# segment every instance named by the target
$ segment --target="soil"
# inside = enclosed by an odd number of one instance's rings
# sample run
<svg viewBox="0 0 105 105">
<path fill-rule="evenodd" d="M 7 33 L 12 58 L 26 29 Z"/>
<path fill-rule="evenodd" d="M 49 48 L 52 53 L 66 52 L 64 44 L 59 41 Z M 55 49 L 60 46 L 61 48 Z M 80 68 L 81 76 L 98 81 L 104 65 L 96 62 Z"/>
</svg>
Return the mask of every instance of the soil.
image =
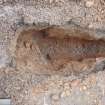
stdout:
<svg viewBox="0 0 105 105">
<path fill-rule="evenodd" d="M 11 105 L 105 105 L 105 60 L 104 56 L 90 59 L 86 59 L 82 61 L 70 61 L 65 65 L 60 67 L 60 70 L 54 70 L 52 64 L 48 66 L 47 62 L 39 52 L 37 44 L 34 45 L 35 50 L 31 51 L 32 46 L 30 46 L 30 43 L 22 43 L 18 41 L 20 37 L 20 32 L 23 32 L 24 29 L 22 27 L 27 26 L 31 28 L 34 26 L 38 29 L 42 28 L 46 29 L 46 27 L 50 27 L 54 26 L 55 29 L 51 28 L 48 33 L 52 36 L 54 35 L 62 39 L 63 35 L 69 34 L 69 36 L 83 38 L 93 41 L 105 40 L 105 1 L 103 0 L 28 0 L 30 1 L 24 0 L 1 0 L 0 3 L 0 98 L 11 98 Z M 26 39 L 30 39 L 30 37 L 25 37 Z M 68 24 L 70 26 L 68 29 Z M 17 30 L 21 29 L 21 31 Z"/>
</svg>

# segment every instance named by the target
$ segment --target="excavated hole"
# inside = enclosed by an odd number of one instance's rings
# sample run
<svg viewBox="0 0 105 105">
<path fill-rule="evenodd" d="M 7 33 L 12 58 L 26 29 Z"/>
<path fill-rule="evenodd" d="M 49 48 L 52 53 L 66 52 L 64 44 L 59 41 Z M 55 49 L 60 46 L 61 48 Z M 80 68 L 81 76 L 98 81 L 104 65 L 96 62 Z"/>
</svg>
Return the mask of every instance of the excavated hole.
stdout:
<svg viewBox="0 0 105 105">
<path fill-rule="evenodd" d="M 72 73 L 76 74 L 84 72 L 91 72 L 91 71 L 94 66 L 96 62 L 96 57 L 104 57 L 105 55 L 105 50 L 102 50 L 104 45 L 105 45 L 104 41 L 98 40 L 100 41 L 92 40 L 88 40 L 75 37 L 66 37 L 65 35 L 62 37 L 57 38 L 57 36 L 54 36 L 52 35 L 56 33 L 53 30 L 53 28 L 49 33 L 49 28 L 44 29 L 28 28 L 25 27 L 25 28 L 21 30 L 22 31 L 18 33 L 18 36 L 15 43 L 16 43 L 15 50 L 16 66 L 18 69 L 27 70 L 31 70 L 37 73 L 42 74 L 58 74 L 69 75 Z M 59 34 L 58 32 L 58 36 L 60 36 Z M 63 31 L 65 30 L 60 29 Z M 50 34 L 51 32 L 51 36 Z"/>
</svg>

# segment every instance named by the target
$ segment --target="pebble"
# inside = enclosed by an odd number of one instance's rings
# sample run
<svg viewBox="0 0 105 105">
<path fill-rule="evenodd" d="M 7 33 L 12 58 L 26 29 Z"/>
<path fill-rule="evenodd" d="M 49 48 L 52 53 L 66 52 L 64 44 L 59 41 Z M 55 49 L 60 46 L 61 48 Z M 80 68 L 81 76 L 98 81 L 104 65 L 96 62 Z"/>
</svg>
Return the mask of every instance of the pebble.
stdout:
<svg viewBox="0 0 105 105">
<path fill-rule="evenodd" d="M 66 96 L 70 96 L 70 91 L 68 90 L 65 91 L 66 95 Z"/>
<path fill-rule="evenodd" d="M 71 83 L 72 88 L 73 87 L 77 87 L 80 83 L 80 80 L 73 80 Z"/>
<path fill-rule="evenodd" d="M 85 3 L 86 7 L 88 7 L 89 8 L 93 6 L 94 5 L 94 1 L 92 0 L 88 0 L 90 1 L 86 1 L 86 5 Z"/>
<path fill-rule="evenodd" d="M 84 85 L 82 89 L 84 90 L 87 90 L 87 87 L 85 86 Z"/>
<path fill-rule="evenodd" d="M 95 105 L 97 102 L 96 98 L 94 101 Z"/>
<path fill-rule="evenodd" d="M 59 100 L 59 95 L 55 94 L 53 95 L 52 96 L 52 100 L 57 101 Z"/>
<path fill-rule="evenodd" d="M 64 92 L 61 93 L 61 98 L 62 98 L 66 97 L 66 93 Z"/>
<path fill-rule="evenodd" d="M 65 83 L 64 86 L 65 91 L 66 89 L 70 89 L 70 87 L 69 83 Z"/>
<path fill-rule="evenodd" d="M 63 91 L 61 94 L 61 98 L 63 98 L 69 96 L 70 96 L 70 90 L 65 90 L 67 91 Z"/>
<path fill-rule="evenodd" d="M 80 87 L 80 91 L 84 91 L 87 90 L 87 86 L 84 85 Z"/>
<path fill-rule="evenodd" d="M 91 85 L 95 85 L 96 83 L 96 76 L 95 75 L 91 75 L 90 77 L 90 81 Z"/>
<path fill-rule="evenodd" d="M 89 30 L 90 29 L 94 28 L 93 24 L 91 22 L 88 26 Z"/>
</svg>

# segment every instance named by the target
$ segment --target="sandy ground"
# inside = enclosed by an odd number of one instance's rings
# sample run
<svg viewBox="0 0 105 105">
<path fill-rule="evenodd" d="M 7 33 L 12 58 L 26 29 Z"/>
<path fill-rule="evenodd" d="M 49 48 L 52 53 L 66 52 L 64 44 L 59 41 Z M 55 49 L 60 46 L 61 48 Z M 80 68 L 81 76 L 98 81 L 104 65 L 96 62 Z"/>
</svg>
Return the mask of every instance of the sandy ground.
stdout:
<svg viewBox="0 0 105 105">
<path fill-rule="evenodd" d="M 72 22 L 82 27 L 88 28 L 94 30 L 102 30 L 98 37 L 100 37 L 105 38 L 104 29 L 105 31 L 105 17 L 105 1 L 103 0 L 44 0 L 28 0 L 30 1 L 24 0 L 1 0 L 0 3 L 0 98 L 11 98 L 11 101 L 12 105 L 105 105 L 105 70 L 104 72 L 105 67 L 104 58 L 98 59 L 97 58 L 95 64 L 93 64 L 94 68 L 92 72 L 87 75 L 87 73 L 83 73 L 78 75 L 75 75 L 71 73 L 69 75 L 69 65 L 65 68 L 66 75 L 57 73 L 52 75 L 47 73 L 39 74 L 37 73 L 33 70 L 27 69 L 23 69 L 25 66 L 21 68 L 17 68 L 15 62 L 14 58 L 12 56 L 12 52 L 8 51 L 11 46 L 11 41 L 14 41 L 16 37 L 16 30 L 22 26 L 27 25 L 32 25 L 40 24 L 44 26 L 49 25 L 60 25 L 71 24 L 71 21 Z M 41 68 L 36 67 L 35 70 L 40 70 L 44 69 L 42 65 Z M 80 68 L 78 63 L 78 66 L 76 66 L 76 69 Z M 38 62 L 41 62 L 39 58 Z M 74 67 L 75 69 L 75 64 Z"/>
</svg>

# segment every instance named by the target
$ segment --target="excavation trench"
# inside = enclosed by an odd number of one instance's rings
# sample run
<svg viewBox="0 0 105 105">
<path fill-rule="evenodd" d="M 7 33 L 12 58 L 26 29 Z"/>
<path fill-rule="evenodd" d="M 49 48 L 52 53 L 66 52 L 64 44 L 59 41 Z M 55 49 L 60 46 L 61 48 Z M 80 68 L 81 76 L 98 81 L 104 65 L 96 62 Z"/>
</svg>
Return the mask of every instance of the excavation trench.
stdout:
<svg viewBox="0 0 105 105">
<path fill-rule="evenodd" d="M 76 74 L 84 72 L 90 72 L 96 63 L 96 58 L 105 57 L 105 41 L 98 39 L 100 40 L 96 40 L 89 37 L 88 33 L 84 33 L 86 34 L 86 37 L 81 37 L 80 38 L 80 34 L 83 36 L 83 31 L 82 33 L 78 31 L 77 34 L 79 34 L 78 37 L 73 33 L 73 34 L 71 37 L 68 33 L 67 35 L 68 32 L 61 28 L 51 27 L 43 28 L 43 29 L 32 27 L 25 27 L 20 31 L 18 32 L 18 36 L 15 43 L 15 53 L 16 66 L 18 69 L 31 70 L 32 70 L 37 73 L 42 74 L 59 74 L 68 75 L 72 73 Z"/>
</svg>

